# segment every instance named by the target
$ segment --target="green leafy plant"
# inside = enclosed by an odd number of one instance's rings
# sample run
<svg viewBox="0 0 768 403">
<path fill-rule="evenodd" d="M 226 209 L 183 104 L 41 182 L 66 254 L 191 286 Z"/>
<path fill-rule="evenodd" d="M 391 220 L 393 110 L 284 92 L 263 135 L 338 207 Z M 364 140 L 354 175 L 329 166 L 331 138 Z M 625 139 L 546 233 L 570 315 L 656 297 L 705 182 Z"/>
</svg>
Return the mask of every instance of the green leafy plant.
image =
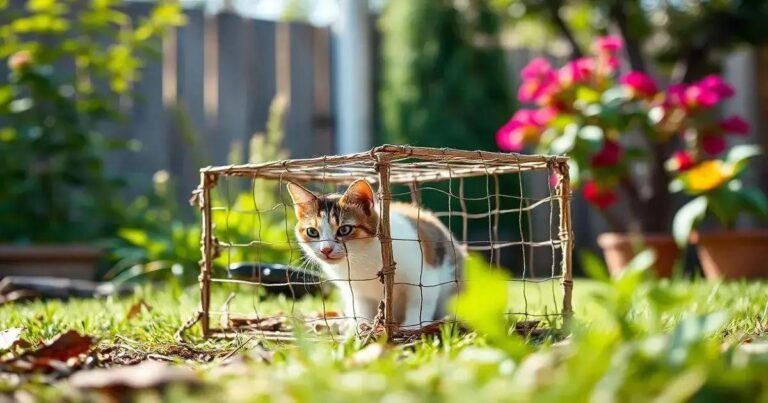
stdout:
<svg viewBox="0 0 768 403">
<path fill-rule="evenodd" d="M 740 178 L 746 169 L 749 160 L 762 154 L 758 146 L 747 145 L 734 146 L 723 159 L 708 160 L 688 170 L 681 172 L 669 186 L 674 191 L 681 191 L 695 197 L 679 209 L 673 221 L 673 233 L 678 244 L 682 246 L 687 243 L 691 232 L 702 222 L 709 212 L 725 229 L 733 229 L 739 214 L 751 214 L 764 218 L 768 217 L 768 199 L 759 189 L 745 185 Z"/>
<path fill-rule="evenodd" d="M 7 59 L 10 73 L 0 88 L 0 156 L 0 223 L 0 242 L 61 242 L 93 240 L 111 233 L 119 221 L 122 206 L 116 192 L 120 184 L 105 173 L 104 162 L 108 151 L 128 148 L 128 143 L 98 132 L 98 124 L 108 121 L 118 121 L 117 100 L 123 96 L 129 96 L 131 84 L 139 80 L 143 63 L 141 57 L 146 56 L 165 29 L 183 24 L 184 18 L 177 3 L 163 2 L 154 7 L 146 19 L 135 21 L 119 9 L 118 1 L 92 1 L 75 10 L 73 3 L 41 0 L 29 0 L 24 9 L 11 9 L 6 2 L 0 2 L 0 59 Z"/>
<path fill-rule="evenodd" d="M 514 325 L 508 321 L 509 295 L 508 282 L 509 276 L 499 268 L 489 267 L 482 257 L 470 254 L 465 270 L 466 281 L 464 290 L 450 302 L 451 309 L 458 319 L 465 323 L 487 338 L 492 343 L 501 348 L 514 357 L 521 357 L 529 353 L 529 347 L 515 334 L 509 330 Z"/>
</svg>

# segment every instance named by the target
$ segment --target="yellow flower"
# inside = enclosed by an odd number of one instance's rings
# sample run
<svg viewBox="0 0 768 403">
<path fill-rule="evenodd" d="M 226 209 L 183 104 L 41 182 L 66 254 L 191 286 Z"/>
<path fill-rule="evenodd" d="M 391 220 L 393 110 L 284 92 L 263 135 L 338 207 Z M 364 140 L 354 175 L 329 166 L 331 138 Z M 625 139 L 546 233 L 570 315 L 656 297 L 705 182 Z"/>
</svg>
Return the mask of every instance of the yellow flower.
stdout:
<svg viewBox="0 0 768 403">
<path fill-rule="evenodd" d="M 716 188 L 722 185 L 732 178 L 734 174 L 733 166 L 720 160 L 709 160 L 703 162 L 692 168 L 685 173 L 684 180 L 689 190 L 695 193 L 705 192 Z"/>
</svg>

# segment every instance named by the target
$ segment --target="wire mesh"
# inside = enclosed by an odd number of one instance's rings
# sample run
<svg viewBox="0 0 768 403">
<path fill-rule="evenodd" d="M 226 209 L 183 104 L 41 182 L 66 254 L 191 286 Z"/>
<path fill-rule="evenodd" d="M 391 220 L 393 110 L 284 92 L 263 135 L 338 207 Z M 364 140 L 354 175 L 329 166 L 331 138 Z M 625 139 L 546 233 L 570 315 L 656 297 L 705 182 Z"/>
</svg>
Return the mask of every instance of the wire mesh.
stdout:
<svg viewBox="0 0 768 403">
<path fill-rule="evenodd" d="M 461 293 L 469 280 L 463 274 L 469 264 L 507 273 L 510 305 L 506 315 L 513 322 L 562 326 L 571 314 L 571 258 L 573 239 L 570 223 L 570 192 L 566 158 L 386 145 L 364 153 L 268 163 L 204 168 L 192 201 L 202 210 L 201 306 L 199 316 L 205 336 L 234 337 L 246 333 L 277 340 L 292 340 L 298 331 L 306 337 L 334 340 L 353 335 L 363 338 L 385 333 L 391 340 L 404 335 L 418 335 L 440 323 L 461 321 L 445 309 L 448 298 Z M 362 178 L 375 188 L 371 219 L 375 219 L 375 229 L 366 234 L 355 228 L 356 237 L 308 238 L 295 230 L 303 203 L 315 203 L 315 224 L 332 225 L 330 206 L 323 224 L 318 200 L 333 200 L 339 206 L 349 185 Z M 342 250 L 339 262 L 322 260 L 312 253 L 328 241 Z M 297 202 L 286 188 L 290 182 L 313 192 L 311 201 Z M 354 218 L 351 209 L 340 207 L 335 222 L 337 227 Z"/>
</svg>

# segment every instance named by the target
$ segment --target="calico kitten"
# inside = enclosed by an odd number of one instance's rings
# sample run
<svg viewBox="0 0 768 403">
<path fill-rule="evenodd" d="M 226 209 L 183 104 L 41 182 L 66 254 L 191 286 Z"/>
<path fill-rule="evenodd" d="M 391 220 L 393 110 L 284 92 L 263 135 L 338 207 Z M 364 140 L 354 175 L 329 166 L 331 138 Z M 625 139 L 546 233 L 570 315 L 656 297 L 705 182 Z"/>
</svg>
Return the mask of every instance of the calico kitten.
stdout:
<svg viewBox="0 0 768 403">
<path fill-rule="evenodd" d="M 366 180 L 360 179 L 351 184 L 343 195 L 336 194 L 320 196 L 294 183 L 288 183 L 287 187 L 292 198 L 297 219 L 295 234 L 306 256 L 320 266 L 326 276 L 341 292 L 345 316 L 372 320 L 376 316 L 379 302 L 383 297 L 384 288 L 376 275 L 382 268 L 381 247 L 377 234 L 379 219 L 378 205 L 374 201 L 374 191 Z M 448 229 L 430 212 L 411 205 L 393 202 L 390 206 L 390 226 L 394 259 L 396 263 L 393 310 L 395 320 L 401 326 L 419 326 L 442 318 L 447 314 L 446 301 L 461 288 L 462 270 L 466 255 L 465 250 L 455 242 Z"/>
</svg>

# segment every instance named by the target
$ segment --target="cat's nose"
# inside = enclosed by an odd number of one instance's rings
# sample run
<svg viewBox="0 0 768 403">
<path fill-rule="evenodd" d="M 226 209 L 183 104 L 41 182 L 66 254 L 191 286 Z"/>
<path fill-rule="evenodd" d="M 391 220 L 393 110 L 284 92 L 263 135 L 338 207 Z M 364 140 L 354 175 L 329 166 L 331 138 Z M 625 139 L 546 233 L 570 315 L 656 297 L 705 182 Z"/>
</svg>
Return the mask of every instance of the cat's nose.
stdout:
<svg viewBox="0 0 768 403">
<path fill-rule="evenodd" d="M 327 257 L 332 253 L 333 249 L 332 247 L 322 247 L 320 251 Z"/>
</svg>

